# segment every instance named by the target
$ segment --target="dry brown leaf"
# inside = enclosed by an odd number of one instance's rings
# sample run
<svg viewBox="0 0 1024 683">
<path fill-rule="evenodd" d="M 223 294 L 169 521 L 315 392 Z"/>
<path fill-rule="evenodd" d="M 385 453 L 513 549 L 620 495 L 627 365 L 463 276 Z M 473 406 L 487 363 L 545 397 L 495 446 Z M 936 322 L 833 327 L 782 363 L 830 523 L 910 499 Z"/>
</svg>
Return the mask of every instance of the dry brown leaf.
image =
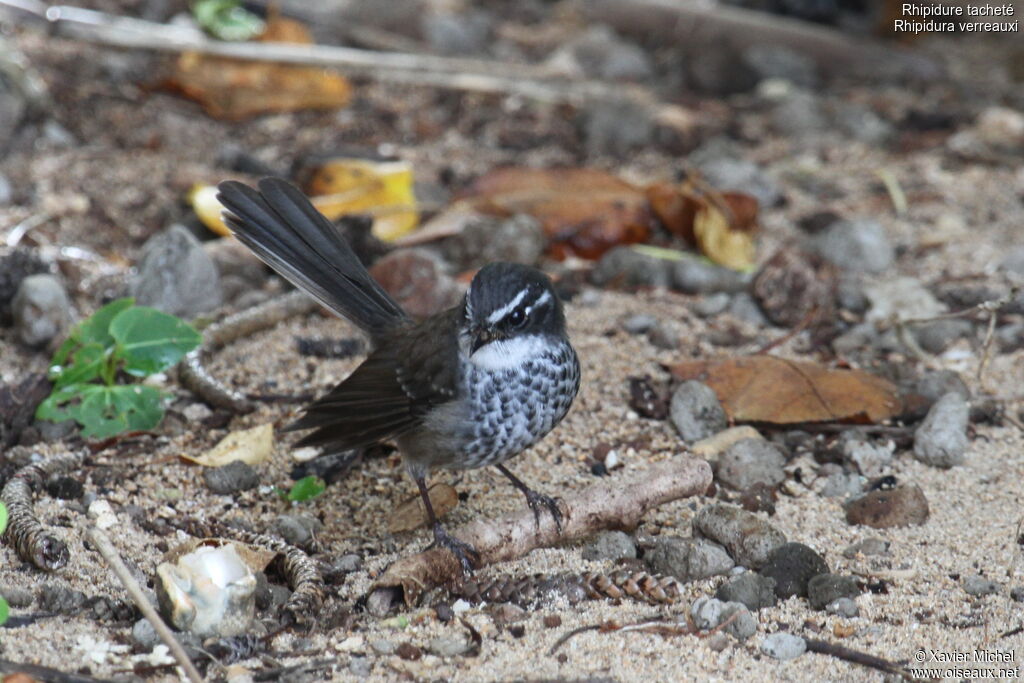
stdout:
<svg viewBox="0 0 1024 683">
<path fill-rule="evenodd" d="M 642 242 L 648 238 L 653 218 L 648 201 L 640 189 L 612 175 L 593 169 L 538 169 L 510 167 L 493 170 L 475 181 L 460 197 L 470 201 L 478 211 L 500 215 L 524 213 L 534 216 L 541 224 L 549 239 L 549 255 L 560 259 L 572 256 L 595 259 L 612 247 Z"/>
<path fill-rule="evenodd" d="M 274 446 L 273 427 L 270 423 L 244 430 L 233 432 L 224 437 L 217 445 L 197 457 L 185 455 L 181 456 L 184 460 L 209 467 L 217 467 L 225 465 L 237 460 L 253 465 L 265 461 L 270 455 Z"/>
<path fill-rule="evenodd" d="M 316 208 L 328 218 L 334 221 L 347 214 L 368 213 L 374 217 L 373 232 L 380 240 L 392 241 L 414 230 L 419 220 L 413 188 L 413 169 L 408 162 L 397 160 L 380 161 L 348 157 L 328 159 L 316 169 L 306 188 Z"/>
<path fill-rule="evenodd" d="M 421 498 L 418 494 L 402 502 L 393 512 L 388 523 L 388 533 L 396 533 L 413 530 L 426 525 L 428 518 Z M 443 483 L 436 483 L 428 488 L 428 495 L 438 520 L 458 505 L 458 496 L 456 490 L 450 485 Z"/>
<path fill-rule="evenodd" d="M 900 413 L 901 403 L 896 386 L 882 378 L 859 370 L 832 369 L 815 363 L 789 360 L 771 356 L 752 356 L 719 360 L 682 362 L 669 368 L 673 375 L 682 380 L 699 380 L 711 387 L 716 393 L 730 419 L 736 421 L 784 424 L 831 421 L 866 423 L 879 423 Z"/>
<path fill-rule="evenodd" d="M 332 109 L 346 106 L 351 96 L 351 85 L 342 75 L 322 68 L 242 60 L 184 52 L 178 58 L 167 86 L 199 102 L 207 113 L 216 118 L 231 120 L 240 120 L 262 113 L 294 111 L 308 109 Z M 312 43 L 308 29 L 297 22 L 279 17 L 271 17 L 260 40 L 266 42 Z"/>
</svg>

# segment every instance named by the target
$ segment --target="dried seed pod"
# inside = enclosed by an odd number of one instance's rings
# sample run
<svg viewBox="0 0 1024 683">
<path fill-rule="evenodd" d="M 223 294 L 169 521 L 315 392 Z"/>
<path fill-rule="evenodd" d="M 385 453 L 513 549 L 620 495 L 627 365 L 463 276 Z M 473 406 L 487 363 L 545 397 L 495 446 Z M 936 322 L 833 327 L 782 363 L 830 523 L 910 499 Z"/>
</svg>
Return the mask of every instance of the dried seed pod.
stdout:
<svg viewBox="0 0 1024 683">
<path fill-rule="evenodd" d="M 32 505 L 33 490 L 39 490 L 50 474 L 74 471 L 81 467 L 84 460 L 84 453 L 62 453 L 38 463 L 21 468 L 6 483 L 0 493 L 0 499 L 7 508 L 9 520 L 3 539 L 14 548 L 21 559 L 44 571 L 54 571 L 65 566 L 70 556 L 66 544 L 54 536 L 50 535 L 35 516 Z"/>
<path fill-rule="evenodd" d="M 316 310 L 318 303 L 302 292 L 297 290 L 239 312 L 204 330 L 204 341 L 200 347 L 187 354 L 178 366 L 179 380 L 182 385 L 195 393 L 212 406 L 223 408 L 239 413 L 251 412 L 256 406 L 243 395 L 225 386 L 211 375 L 205 368 L 203 359 L 210 353 L 223 346 L 236 340 L 273 326 L 289 318 Z"/>
<path fill-rule="evenodd" d="M 835 268 L 813 255 L 791 248 L 778 250 L 764 265 L 752 282 L 753 295 L 769 319 L 775 324 L 785 327 L 793 327 L 813 317 L 813 321 L 829 320 L 834 315 L 836 279 Z"/>
<path fill-rule="evenodd" d="M 653 604 L 666 604 L 676 602 L 681 597 L 681 586 L 674 577 L 659 575 L 653 575 L 643 572 L 614 571 L 608 574 L 588 572 L 550 576 L 539 574 L 518 578 L 471 579 L 464 582 L 453 592 L 469 602 L 503 603 L 510 602 L 523 606 L 534 605 L 544 598 L 563 597 L 573 604 L 581 599 L 620 599 L 625 597 Z"/>
</svg>

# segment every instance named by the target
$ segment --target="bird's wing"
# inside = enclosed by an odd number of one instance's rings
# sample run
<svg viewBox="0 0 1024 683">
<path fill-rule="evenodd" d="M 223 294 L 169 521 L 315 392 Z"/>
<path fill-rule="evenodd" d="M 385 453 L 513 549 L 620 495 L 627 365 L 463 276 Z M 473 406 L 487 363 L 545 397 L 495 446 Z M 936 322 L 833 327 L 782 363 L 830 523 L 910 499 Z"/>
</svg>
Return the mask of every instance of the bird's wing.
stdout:
<svg viewBox="0 0 1024 683">
<path fill-rule="evenodd" d="M 419 425 L 430 409 L 457 398 L 458 349 L 455 328 L 459 311 L 453 309 L 431 319 L 401 328 L 390 338 L 382 340 L 378 348 L 347 378 L 307 408 L 305 415 L 289 426 L 289 430 L 315 429 L 299 441 L 297 445 L 325 446 L 337 450 L 361 447 L 400 435 Z"/>
</svg>

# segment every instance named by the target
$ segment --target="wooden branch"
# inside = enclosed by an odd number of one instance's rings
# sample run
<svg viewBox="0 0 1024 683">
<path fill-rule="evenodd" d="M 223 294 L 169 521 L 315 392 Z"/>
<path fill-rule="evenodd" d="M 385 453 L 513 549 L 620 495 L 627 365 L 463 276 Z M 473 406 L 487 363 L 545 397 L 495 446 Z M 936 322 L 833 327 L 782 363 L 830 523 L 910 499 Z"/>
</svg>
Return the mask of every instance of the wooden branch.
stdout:
<svg viewBox="0 0 1024 683">
<path fill-rule="evenodd" d="M 706 461 L 685 454 L 650 467 L 627 478 L 610 477 L 558 501 L 563 517 L 563 530 L 559 534 L 550 515 L 542 514 L 538 526 L 532 511 L 525 507 L 500 519 L 474 521 L 454 531 L 455 537 L 474 546 L 480 555 L 479 567 L 522 557 L 537 548 L 554 545 L 585 536 L 606 528 L 633 529 L 648 510 L 671 501 L 704 493 L 712 481 L 712 470 Z M 395 561 L 376 582 L 369 599 L 378 600 L 400 588 L 407 605 L 413 606 L 424 591 L 460 578 L 459 562 L 446 549 L 432 549 Z"/>
<path fill-rule="evenodd" d="M 653 38 L 667 44 L 680 46 L 691 55 L 713 44 L 715 49 L 739 52 L 752 45 L 772 45 L 788 48 L 814 58 L 822 72 L 831 75 L 876 76 L 879 69 L 941 75 L 941 68 L 937 63 L 922 56 L 890 47 L 875 40 L 853 37 L 831 28 L 798 20 L 716 3 L 682 2 L 678 0 L 590 0 L 579 5 L 585 19 L 610 24 L 619 32 L 649 41 Z"/>
</svg>

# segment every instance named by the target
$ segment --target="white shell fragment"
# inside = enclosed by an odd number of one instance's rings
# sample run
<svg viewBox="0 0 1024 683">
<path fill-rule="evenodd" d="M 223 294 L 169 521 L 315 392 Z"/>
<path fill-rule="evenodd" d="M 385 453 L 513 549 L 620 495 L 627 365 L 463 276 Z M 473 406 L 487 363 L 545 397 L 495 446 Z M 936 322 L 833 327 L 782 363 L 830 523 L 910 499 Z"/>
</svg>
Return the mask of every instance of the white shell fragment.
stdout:
<svg viewBox="0 0 1024 683">
<path fill-rule="evenodd" d="M 241 558 L 233 545 L 228 544 L 219 547 L 203 546 L 179 558 L 176 564 L 165 562 L 157 567 L 157 595 L 162 615 L 177 629 L 190 632 L 201 638 L 235 636 L 247 633 L 254 617 L 256 580 L 252 571 Z"/>
</svg>

